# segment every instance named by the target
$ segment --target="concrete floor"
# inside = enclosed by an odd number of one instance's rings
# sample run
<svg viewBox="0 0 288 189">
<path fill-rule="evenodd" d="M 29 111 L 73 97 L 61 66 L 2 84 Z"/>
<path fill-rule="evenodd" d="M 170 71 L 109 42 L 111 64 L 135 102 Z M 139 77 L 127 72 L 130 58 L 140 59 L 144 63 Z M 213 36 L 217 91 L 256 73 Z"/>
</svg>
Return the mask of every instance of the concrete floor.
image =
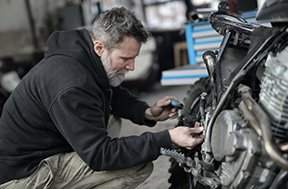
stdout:
<svg viewBox="0 0 288 189">
<path fill-rule="evenodd" d="M 169 176 L 168 169 L 170 167 L 170 163 L 168 157 L 161 156 L 156 160 L 154 162 L 154 170 L 149 178 L 136 189 L 168 189 L 170 185 L 168 181 Z M 158 85 L 153 91 L 145 93 L 141 93 L 138 95 L 140 99 L 145 100 L 148 104 L 152 105 L 159 99 L 165 96 L 176 96 L 181 102 L 185 96 L 189 86 L 162 86 Z M 142 133 L 147 131 L 154 132 L 161 131 L 161 130 L 173 128 L 177 123 L 177 119 L 172 120 L 168 120 L 163 122 L 158 122 L 156 126 L 152 128 L 147 127 L 143 126 L 139 126 L 134 124 L 128 120 L 123 120 L 122 125 L 121 136 L 138 135 L 142 134 Z"/>
</svg>

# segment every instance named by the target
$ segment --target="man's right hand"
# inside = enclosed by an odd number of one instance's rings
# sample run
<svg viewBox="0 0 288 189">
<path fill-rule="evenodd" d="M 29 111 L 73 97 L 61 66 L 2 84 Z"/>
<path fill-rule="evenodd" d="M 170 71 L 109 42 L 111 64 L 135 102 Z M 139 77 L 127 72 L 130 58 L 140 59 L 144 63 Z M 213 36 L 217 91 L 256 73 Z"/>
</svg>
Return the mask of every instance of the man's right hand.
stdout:
<svg viewBox="0 0 288 189">
<path fill-rule="evenodd" d="M 169 130 L 170 137 L 173 143 L 181 147 L 184 147 L 188 149 L 192 149 L 199 144 L 203 142 L 203 138 L 204 138 L 202 133 L 203 131 L 203 127 L 198 126 L 201 124 L 197 123 L 196 122 L 195 127 L 191 128 L 182 126 L 179 126 L 173 129 Z"/>
</svg>

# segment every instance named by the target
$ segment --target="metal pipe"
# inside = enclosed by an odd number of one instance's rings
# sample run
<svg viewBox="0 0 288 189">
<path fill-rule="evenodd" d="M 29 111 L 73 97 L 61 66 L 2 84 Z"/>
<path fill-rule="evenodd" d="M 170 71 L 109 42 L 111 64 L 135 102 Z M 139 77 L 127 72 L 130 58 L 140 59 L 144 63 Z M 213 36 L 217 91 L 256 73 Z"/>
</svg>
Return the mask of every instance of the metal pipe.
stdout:
<svg viewBox="0 0 288 189">
<path fill-rule="evenodd" d="M 245 117 L 256 131 L 263 139 L 265 149 L 270 158 L 280 167 L 285 170 L 288 170 L 288 161 L 282 156 L 281 151 L 277 149 L 275 145 L 272 141 L 272 137 L 271 126 L 269 118 L 265 112 L 261 107 L 252 97 L 249 87 L 242 85 L 240 85 L 238 91 L 241 95 L 242 97 L 242 101 L 240 104 L 240 108 L 243 113 Z"/>
<path fill-rule="evenodd" d="M 288 173 L 288 172 L 283 170 L 281 170 L 279 174 L 276 177 L 270 187 L 270 189 L 277 189 L 285 187 L 285 184 L 287 187 Z M 284 187 L 283 185 L 284 183 Z"/>
<path fill-rule="evenodd" d="M 212 51 L 206 51 L 203 55 L 202 57 L 206 66 L 206 67 L 208 71 L 209 76 L 212 77 L 213 77 L 213 73 L 215 69 L 216 59 L 215 61 L 216 57 L 216 56 L 214 52 Z"/>
</svg>

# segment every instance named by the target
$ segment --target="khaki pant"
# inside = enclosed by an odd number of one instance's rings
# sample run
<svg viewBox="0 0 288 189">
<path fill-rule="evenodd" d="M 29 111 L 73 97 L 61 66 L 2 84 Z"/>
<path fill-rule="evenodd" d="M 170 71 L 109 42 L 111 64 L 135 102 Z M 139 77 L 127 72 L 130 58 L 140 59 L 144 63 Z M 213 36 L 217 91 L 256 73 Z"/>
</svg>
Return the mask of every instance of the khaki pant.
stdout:
<svg viewBox="0 0 288 189">
<path fill-rule="evenodd" d="M 72 189 L 90 189 L 94 188 L 105 189 L 126 189 L 135 188 L 149 177 L 153 169 L 153 165 L 152 162 L 145 164 L 140 165 L 130 168 L 121 170 L 113 171 L 108 171 L 96 172 L 89 168 L 75 152 L 64 154 L 56 155 L 43 160 L 39 165 L 37 170 L 33 174 L 28 177 L 21 179 L 17 180 L 13 180 L 4 184 L 0 186 L 1 189 Z"/>
<path fill-rule="evenodd" d="M 94 171 L 87 166 L 85 162 L 74 152 L 70 153 L 62 154 L 55 155 L 47 158 L 40 162 L 37 170 L 33 174 L 28 177 L 22 179 L 14 180 L 8 182 L 0 185 L 0 189 L 70 189 L 93 189 L 95 188 L 100 189 L 126 189 L 135 188 L 149 177 L 152 172 L 153 168 L 152 162 L 121 170 L 113 171 L 104 171 L 100 172 Z M 112 127 L 118 124 L 114 123 Z"/>
</svg>

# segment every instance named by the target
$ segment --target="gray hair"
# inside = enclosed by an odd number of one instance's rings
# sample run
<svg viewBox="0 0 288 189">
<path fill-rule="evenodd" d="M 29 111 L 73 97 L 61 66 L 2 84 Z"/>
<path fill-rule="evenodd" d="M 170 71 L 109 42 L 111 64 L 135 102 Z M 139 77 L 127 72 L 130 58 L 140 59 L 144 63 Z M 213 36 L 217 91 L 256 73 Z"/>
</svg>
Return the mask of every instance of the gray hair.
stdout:
<svg viewBox="0 0 288 189">
<path fill-rule="evenodd" d="M 135 15 L 134 13 L 122 7 L 119 8 L 114 8 L 105 11 L 97 18 L 93 24 L 91 33 L 93 40 L 101 40 L 107 49 L 110 50 L 117 47 L 117 45 L 123 41 L 125 37 L 134 37 L 137 41 L 145 43 L 148 37 L 148 31 L 144 27 L 139 19 Z"/>
</svg>

